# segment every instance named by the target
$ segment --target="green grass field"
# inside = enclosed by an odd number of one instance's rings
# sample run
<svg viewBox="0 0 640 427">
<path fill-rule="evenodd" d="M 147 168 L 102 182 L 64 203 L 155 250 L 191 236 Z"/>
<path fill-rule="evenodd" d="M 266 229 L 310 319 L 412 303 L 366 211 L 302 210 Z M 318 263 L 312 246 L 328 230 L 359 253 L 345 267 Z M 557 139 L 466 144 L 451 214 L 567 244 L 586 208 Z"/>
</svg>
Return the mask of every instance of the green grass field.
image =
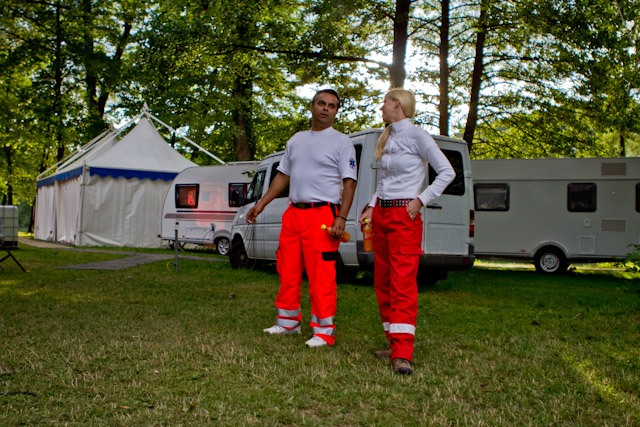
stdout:
<svg viewBox="0 0 640 427">
<path fill-rule="evenodd" d="M 274 300 L 279 284 L 273 269 L 233 271 L 226 262 L 181 261 L 179 274 L 174 273 L 171 262 L 158 262 L 120 271 L 56 270 L 58 266 L 114 259 L 121 255 L 37 249 L 24 245 L 14 253 L 30 272 L 25 274 L 10 260 L 3 261 L 0 273 L 0 425 L 421 425 L 640 425 L 640 276 L 617 272 L 576 271 L 559 277 L 545 277 L 530 271 L 505 271 L 484 268 L 452 273 L 435 287 L 421 290 L 413 376 L 394 375 L 387 363 L 372 357 L 385 344 L 370 276 L 338 287 L 337 342 L 333 348 L 308 349 L 303 346 L 310 334 L 308 292 L 303 284 L 303 336 L 266 337 L 261 330 L 274 322 Z"/>
</svg>

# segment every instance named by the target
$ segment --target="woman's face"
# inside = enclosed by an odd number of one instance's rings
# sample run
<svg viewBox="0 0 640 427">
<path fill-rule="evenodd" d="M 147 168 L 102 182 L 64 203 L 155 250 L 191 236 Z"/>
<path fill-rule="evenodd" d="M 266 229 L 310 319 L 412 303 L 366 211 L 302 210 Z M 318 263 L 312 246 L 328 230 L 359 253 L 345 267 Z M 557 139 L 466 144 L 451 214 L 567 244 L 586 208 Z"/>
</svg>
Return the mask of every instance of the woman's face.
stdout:
<svg viewBox="0 0 640 427">
<path fill-rule="evenodd" d="M 399 100 L 394 100 L 388 96 L 385 96 L 383 103 L 380 109 L 382 112 L 382 118 L 385 123 L 393 123 L 400 120 L 402 115 L 402 111 Z"/>
</svg>

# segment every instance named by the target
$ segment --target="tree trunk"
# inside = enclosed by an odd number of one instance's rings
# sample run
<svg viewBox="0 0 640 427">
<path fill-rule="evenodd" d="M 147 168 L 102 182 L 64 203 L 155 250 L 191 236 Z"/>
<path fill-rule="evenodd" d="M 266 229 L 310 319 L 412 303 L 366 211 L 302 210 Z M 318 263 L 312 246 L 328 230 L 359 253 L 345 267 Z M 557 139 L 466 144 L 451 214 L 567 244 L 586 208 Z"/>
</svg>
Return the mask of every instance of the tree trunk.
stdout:
<svg viewBox="0 0 640 427">
<path fill-rule="evenodd" d="M 449 68 L 448 64 L 449 44 L 450 14 L 449 0 L 441 0 L 442 12 L 442 16 L 440 32 L 440 44 L 439 48 L 440 64 L 440 78 L 439 121 L 439 130 L 441 135 L 449 136 L 449 97 L 448 93 L 449 89 Z"/>
<path fill-rule="evenodd" d="M 3 204 L 8 205 L 13 205 L 13 189 L 11 181 L 11 177 L 13 176 L 12 151 L 12 149 L 8 146 L 4 147 L 7 164 L 7 172 L 8 176 L 7 185 L 7 192 L 3 199 Z"/>
<path fill-rule="evenodd" d="M 83 27 L 82 59 L 85 70 L 86 100 L 87 104 L 87 120 L 88 124 L 87 129 L 88 137 L 92 137 L 100 133 L 104 127 L 99 102 L 97 97 L 98 87 L 98 72 L 99 65 L 95 58 L 93 29 L 94 23 L 93 19 L 92 0 L 83 0 L 81 4 Z"/>
<path fill-rule="evenodd" d="M 63 133 L 63 95 L 62 91 L 63 77 L 63 71 L 62 44 L 63 40 L 61 17 L 61 7 L 60 0 L 56 4 L 56 34 L 55 45 L 54 62 L 55 76 L 54 89 L 53 112 L 54 116 L 53 123 L 57 148 L 57 153 L 56 157 L 58 162 L 64 158 L 65 154 L 65 147 Z"/>
<path fill-rule="evenodd" d="M 390 88 L 402 88 L 406 76 L 405 67 L 406 49 L 408 38 L 408 30 L 409 16 L 411 4 L 411 0 L 397 0 L 394 23 L 393 54 L 392 63 L 390 69 Z"/>
<path fill-rule="evenodd" d="M 243 161 L 252 160 L 252 152 L 251 148 L 253 144 L 252 119 L 252 79 L 244 76 L 244 72 L 236 76 L 232 93 L 233 103 L 233 119 L 236 129 L 235 145 L 236 161 Z M 246 71 L 246 66 L 242 71 Z"/>
<path fill-rule="evenodd" d="M 478 22 L 478 30 L 476 44 L 476 48 L 472 78 L 472 82 L 468 115 L 463 138 L 467 143 L 469 152 L 471 153 L 475 130 L 477 125 L 478 109 L 483 71 L 484 48 L 487 30 L 487 14 L 484 0 L 481 4 L 480 16 Z"/>
<path fill-rule="evenodd" d="M 626 157 L 626 145 L 625 138 L 624 134 L 621 133 L 619 138 L 620 152 L 620 156 L 622 157 Z"/>
</svg>

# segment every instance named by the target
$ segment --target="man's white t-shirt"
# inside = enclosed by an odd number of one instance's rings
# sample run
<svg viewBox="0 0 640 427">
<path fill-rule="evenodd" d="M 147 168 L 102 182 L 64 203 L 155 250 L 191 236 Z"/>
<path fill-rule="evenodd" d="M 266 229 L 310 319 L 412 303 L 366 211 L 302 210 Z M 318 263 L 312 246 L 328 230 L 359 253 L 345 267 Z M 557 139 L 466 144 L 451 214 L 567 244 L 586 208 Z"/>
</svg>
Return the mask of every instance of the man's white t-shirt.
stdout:
<svg viewBox="0 0 640 427">
<path fill-rule="evenodd" d="M 290 177 L 289 199 L 293 202 L 327 202 L 339 204 L 341 200 L 342 188 L 342 181 L 347 178 L 357 180 L 357 169 L 354 146 L 346 135 L 330 127 L 321 131 L 314 131 L 310 130 L 296 133 L 287 143 L 284 156 L 278 167 L 278 171 Z"/>
</svg>

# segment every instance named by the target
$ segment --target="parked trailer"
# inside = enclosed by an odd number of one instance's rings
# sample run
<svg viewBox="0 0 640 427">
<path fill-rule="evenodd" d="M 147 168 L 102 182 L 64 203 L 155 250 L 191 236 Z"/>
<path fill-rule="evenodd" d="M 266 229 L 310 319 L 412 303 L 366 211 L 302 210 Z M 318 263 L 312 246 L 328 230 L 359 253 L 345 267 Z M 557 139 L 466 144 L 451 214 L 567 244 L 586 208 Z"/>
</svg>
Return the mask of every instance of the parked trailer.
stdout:
<svg viewBox="0 0 640 427">
<path fill-rule="evenodd" d="M 475 160 L 471 162 L 474 180 L 475 220 L 476 225 L 475 240 L 476 256 L 532 259 L 538 272 L 557 273 L 565 271 L 570 263 L 604 262 L 624 258 L 632 249 L 630 245 L 640 243 L 640 158 L 564 158 L 560 159 L 521 159 Z"/>
<path fill-rule="evenodd" d="M 255 162 L 239 162 L 213 166 L 203 166 L 187 168 L 177 175 L 167 193 L 162 214 L 161 238 L 168 241 L 170 246 L 176 243 L 176 225 L 178 228 L 178 244 L 190 243 L 215 247 L 220 254 L 225 255 L 229 253 L 231 232 L 231 225 L 240 204 L 246 195 L 246 189 L 259 163 Z"/>
<path fill-rule="evenodd" d="M 456 171 L 456 177 L 444 192 L 442 196 L 429 204 L 423 214 L 425 226 L 422 245 L 424 253 L 420 260 L 421 281 L 431 283 L 446 278 L 448 270 L 470 268 L 474 263 L 472 231 L 472 199 L 470 162 L 466 144 L 462 141 L 445 137 L 433 136 Z M 258 217 L 255 224 L 247 225 L 245 214 L 266 191 L 277 173 L 276 169 L 284 153 L 280 152 L 263 159 L 248 190 L 245 204 L 237 212 L 232 229 L 233 238 L 230 256 L 231 265 L 235 268 L 245 267 L 255 260 L 276 260 L 282 215 L 288 206 L 288 189 L 270 203 Z M 358 168 L 358 181 L 352 206 L 348 215 L 345 230 L 351 234 L 351 241 L 340 244 L 339 251 L 340 256 L 339 269 L 373 269 L 373 252 L 364 252 L 362 247 L 363 235 L 358 221 L 360 214 L 370 201 L 377 187 L 379 164 L 374 156 L 375 146 L 381 130 L 372 129 L 350 135 L 355 148 Z M 432 183 L 436 173 L 431 169 L 428 179 Z"/>
</svg>

